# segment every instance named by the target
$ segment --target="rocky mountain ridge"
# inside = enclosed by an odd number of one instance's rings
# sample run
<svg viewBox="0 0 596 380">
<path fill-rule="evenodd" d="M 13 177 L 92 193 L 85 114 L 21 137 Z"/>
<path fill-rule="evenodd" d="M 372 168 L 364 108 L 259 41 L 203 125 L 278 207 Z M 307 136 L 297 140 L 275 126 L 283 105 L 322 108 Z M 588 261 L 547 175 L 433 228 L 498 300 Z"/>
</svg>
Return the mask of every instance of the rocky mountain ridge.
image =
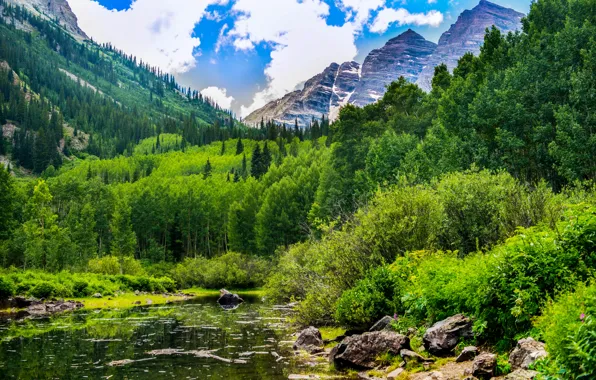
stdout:
<svg viewBox="0 0 596 380">
<path fill-rule="evenodd" d="M 83 30 L 79 27 L 77 18 L 70 7 L 67 0 L 7 0 L 7 2 L 15 5 L 19 5 L 24 7 L 33 13 L 49 20 L 53 20 L 57 22 L 76 38 L 81 39 L 88 39 L 88 37 Z"/>
<path fill-rule="evenodd" d="M 451 70 L 456 66 L 458 59 L 467 52 L 478 54 L 484 39 L 485 29 L 494 25 L 504 33 L 520 29 L 523 14 L 511 9 L 503 7 L 485 0 L 481 0 L 473 9 L 464 11 L 445 33 L 440 38 L 437 45 L 410 29 L 389 41 L 382 48 L 371 51 L 361 66 L 357 62 L 333 63 L 321 73 L 307 81 L 303 89 L 289 93 L 281 99 L 273 101 L 244 118 L 247 124 L 255 124 L 263 120 L 274 120 L 280 123 L 293 124 L 296 119 L 301 126 L 306 126 L 314 119 L 320 119 L 324 115 L 335 121 L 342 106 L 348 104 L 364 106 L 375 102 L 384 95 L 386 86 L 402 76 L 428 91 L 434 72 L 434 67 L 444 62 Z"/>
</svg>

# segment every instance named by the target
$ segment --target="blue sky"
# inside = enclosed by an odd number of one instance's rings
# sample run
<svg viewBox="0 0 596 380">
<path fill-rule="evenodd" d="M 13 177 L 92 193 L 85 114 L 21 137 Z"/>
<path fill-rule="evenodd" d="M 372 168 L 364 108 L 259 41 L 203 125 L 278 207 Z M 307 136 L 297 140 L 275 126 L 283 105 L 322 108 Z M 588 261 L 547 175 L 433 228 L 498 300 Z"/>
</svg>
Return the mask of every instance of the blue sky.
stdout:
<svg viewBox="0 0 596 380">
<path fill-rule="evenodd" d="M 320 72 L 333 61 L 340 63 L 352 59 L 362 62 L 371 49 L 380 47 L 388 40 L 411 28 L 435 43 L 463 10 L 474 8 L 479 0 L 167 0 L 68 0 L 82 28 L 97 41 L 110 42 L 122 49 L 175 74 L 181 84 L 202 91 L 225 107 L 230 107 L 241 116 L 300 86 L 304 81 Z M 527 14 L 530 4 L 529 0 L 494 0 L 499 4 Z"/>
</svg>

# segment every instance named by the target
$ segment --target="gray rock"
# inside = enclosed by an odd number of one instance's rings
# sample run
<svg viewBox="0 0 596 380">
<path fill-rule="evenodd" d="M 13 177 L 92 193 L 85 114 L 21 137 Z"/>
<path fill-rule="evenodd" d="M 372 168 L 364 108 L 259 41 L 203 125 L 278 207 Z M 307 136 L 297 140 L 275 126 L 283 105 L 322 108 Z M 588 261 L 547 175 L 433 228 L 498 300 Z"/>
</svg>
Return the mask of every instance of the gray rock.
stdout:
<svg viewBox="0 0 596 380">
<path fill-rule="evenodd" d="M 82 31 L 78 25 L 78 21 L 76 16 L 71 9 L 67 0 L 10 0 L 7 2 L 22 5 L 35 15 L 45 19 L 57 20 L 68 32 L 79 38 L 88 39 L 87 35 Z"/>
<path fill-rule="evenodd" d="M 529 338 L 519 340 L 516 347 L 509 356 L 509 363 L 512 369 L 528 369 L 530 365 L 537 361 L 539 359 L 546 357 L 548 354 L 545 348 L 545 344 L 534 340 L 535 339 L 529 337 Z"/>
<path fill-rule="evenodd" d="M 400 351 L 400 355 L 404 360 L 407 363 L 413 362 L 422 363 L 434 362 L 435 360 L 431 358 L 426 358 L 413 351 L 407 349 L 403 349 Z"/>
<path fill-rule="evenodd" d="M 98 293 L 94 293 L 96 294 L 92 295 L 93 298 L 101 298 L 103 297 L 102 294 Z"/>
<path fill-rule="evenodd" d="M 228 291 L 224 289 L 220 289 L 220 296 L 217 302 L 223 307 L 226 308 L 231 308 L 236 307 L 240 304 L 244 302 L 244 300 L 236 294 L 233 294 Z"/>
<path fill-rule="evenodd" d="M 316 328 L 311 326 L 301 331 L 296 341 L 293 346 L 293 350 L 304 350 L 312 354 L 320 352 L 323 350 L 324 344 L 320 331 Z"/>
<path fill-rule="evenodd" d="M 403 368 L 398 368 L 388 374 L 387 376 L 387 380 L 397 380 L 400 375 L 405 371 Z"/>
<path fill-rule="evenodd" d="M 466 10 L 460 14 L 456 22 L 440 37 L 438 45 L 416 82 L 423 89 L 430 90 L 435 66 L 445 62 L 450 71 L 457 66 L 457 61 L 466 53 L 470 52 L 476 55 L 480 54 L 480 49 L 484 41 L 485 29 L 494 25 L 504 33 L 521 29 L 521 20 L 524 15 L 511 9 L 503 7 L 485 0 L 481 0 L 478 5 L 471 10 Z"/>
<path fill-rule="evenodd" d="M 370 369 L 375 367 L 375 361 L 378 356 L 385 353 L 389 353 L 394 355 L 398 355 L 402 349 L 409 349 L 409 338 L 403 335 L 394 332 L 386 331 L 379 331 L 365 333 L 361 335 L 356 335 L 346 338 L 331 351 L 330 356 L 330 361 L 334 363 L 337 368 L 357 368 Z"/>
<path fill-rule="evenodd" d="M 460 338 L 473 338 L 472 321 L 468 318 L 460 314 L 459 314 L 436 323 L 430 328 L 426 332 L 423 337 L 424 346 L 428 352 L 434 355 L 441 355 L 450 354 L 457 345 Z"/>
<path fill-rule="evenodd" d="M 420 73 L 435 49 L 437 45 L 425 39 L 419 34 L 408 28 L 407 31 L 388 41 L 382 48 L 373 50 L 366 58 L 363 64 L 361 78 L 353 94 L 350 99 L 350 103 L 359 106 L 364 106 L 376 102 L 385 94 L 387 85 L 398 79 L 402 76 L 411 82 L 416 82 Z"/>
<path fill-rule="evenodd" d="M 457 356 L 456 361 L 457 363 L 469 361 L 473 360 L 478 354 L 479 352 L 478 348 L 474 346 L 467 346 L 469 347 L 465 347 L 458 357 Z"/>
<path fill-rule="evenodd" d="M 375 323 L 370 329 L 370 332 L 386 330 L 391 330 L 391 324 L 393 320 L 394 319 L 390 316 L 385 316 L 380 320 Z"/>
<path fill-rule="evenodd" d="M 39 303 L 30 305 L 27 309 L 28 313 L 33 316 L 42 316 L 54 314 L 69 311 L 73 311 L 83 307 L 84 306 L 82 303 L 73 301 L 55 301 L 57 302 Z"/>
<path fill-rule="evenodd" d="M 494 376 L 497 363 L 496 355 L 488 353 L 482 353 L 474 359 L 472 372 L 473 376 L 483 379 L 488 379 Z"/>
<path fill-rule="evenodd" d="M 524 369 L 518 369 L 505 376 L 504 380 L 533 380 L 538 376 L 538 372 Z"/>
</svg>

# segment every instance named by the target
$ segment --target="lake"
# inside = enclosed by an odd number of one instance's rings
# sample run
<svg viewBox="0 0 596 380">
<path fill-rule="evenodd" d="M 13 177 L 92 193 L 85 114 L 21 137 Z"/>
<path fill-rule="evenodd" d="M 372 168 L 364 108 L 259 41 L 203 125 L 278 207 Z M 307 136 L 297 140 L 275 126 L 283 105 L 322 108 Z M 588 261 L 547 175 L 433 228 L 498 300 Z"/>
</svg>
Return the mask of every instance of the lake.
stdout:
<svg viewBox="0 0 596 380">
<path fill-rule="evenodd" d="M 201 297 L 189 301 L 159 306 L 148 306 L 125 309 L 83 310 L 47 318 L 0 322 L 0 372 L 3 379 L 89 378 L 96 379 L 285 379 L 299 367 L 292 358 L 290 332 L 284 322 L 288 311 L 278 310 L 264 303 L 257 297 L 244 297 L 246 302 L 234 310 L 225 311 L 216 303 L 217 297 Z"/>
</svg>

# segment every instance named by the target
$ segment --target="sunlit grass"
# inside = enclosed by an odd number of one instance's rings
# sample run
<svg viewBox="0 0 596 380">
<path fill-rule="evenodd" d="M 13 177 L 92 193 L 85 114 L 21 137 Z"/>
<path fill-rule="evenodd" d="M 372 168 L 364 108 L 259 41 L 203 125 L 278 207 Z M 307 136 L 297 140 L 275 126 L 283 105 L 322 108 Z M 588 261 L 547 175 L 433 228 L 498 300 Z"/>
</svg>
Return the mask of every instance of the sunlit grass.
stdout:
<svg viewBox="0 0 596 380">
<path fill-rule="evenodd" d="M 178 296 L 167 296 L 159 294 L 155 295 L 151 294 L 143 295 L 136 295 L 133 293 L 127 293 L 122 295 L 99 298 L 94 298 L 88 297 L 74 299 L 77 301 L 83 303 L 85 309 L 121 308 L 125 308 L 151 304 L 156 305 L 165 304 L 169 302 L 175 302 L 184 300 L 186 297 Z"/>
</svg>

